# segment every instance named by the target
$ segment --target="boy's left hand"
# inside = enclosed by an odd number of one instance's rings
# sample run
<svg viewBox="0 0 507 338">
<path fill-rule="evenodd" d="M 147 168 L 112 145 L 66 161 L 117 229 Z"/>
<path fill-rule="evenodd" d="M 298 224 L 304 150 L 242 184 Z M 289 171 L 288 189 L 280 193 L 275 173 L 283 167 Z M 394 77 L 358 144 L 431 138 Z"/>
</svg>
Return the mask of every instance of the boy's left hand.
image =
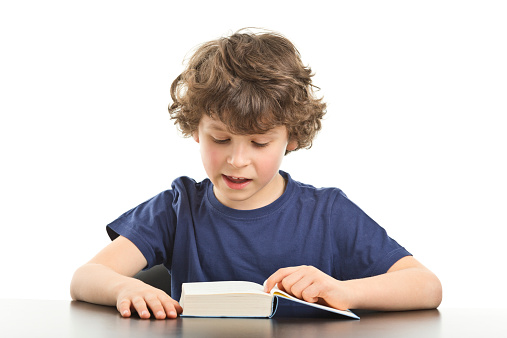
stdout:
<svg viewBox="0 0 507 338">
<path fill-rule="evenodd" d="M 266 280 L 265 287 L 265 292 L 270 292 L 273 287 L 277 284 L 279 289 L 302 300 L 313 303 L 318 303 L 335 308 L 343 310 L 348 309 L 349 299 L 350 296 L 342 282 L 326 274 L 313 266 L 297 266 L 293 267 L 281 268 L 273 274 Z"/>
</svg>

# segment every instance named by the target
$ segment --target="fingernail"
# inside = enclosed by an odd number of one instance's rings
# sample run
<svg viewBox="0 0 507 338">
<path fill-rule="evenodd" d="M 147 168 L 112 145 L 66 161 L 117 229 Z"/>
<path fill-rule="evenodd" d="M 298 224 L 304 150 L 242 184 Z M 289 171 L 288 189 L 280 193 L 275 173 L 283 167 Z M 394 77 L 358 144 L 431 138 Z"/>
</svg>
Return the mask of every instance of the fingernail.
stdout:
<svg viewBox="0 0 507 338">
<path fill-rule="evenodd" d="M 170 311 L 169 314 L 170 317 L 176 317 L 177 315 L 178 314 L 174 311 Z"/>
<path fill-rule="evenodd" d="M 128 316 L 129 312 L 128 310 L 125 310 L 120 314 L 124 317 Z"/>
</svg>

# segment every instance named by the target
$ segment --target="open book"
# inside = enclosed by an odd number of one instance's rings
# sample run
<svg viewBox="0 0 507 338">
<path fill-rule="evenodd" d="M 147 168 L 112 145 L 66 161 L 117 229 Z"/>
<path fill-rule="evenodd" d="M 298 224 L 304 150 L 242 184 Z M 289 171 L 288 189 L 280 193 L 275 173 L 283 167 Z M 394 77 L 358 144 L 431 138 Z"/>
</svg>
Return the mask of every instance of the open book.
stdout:
<svg viewBox="0 0 507 338">
<path fill-rule="evenodd" d="M 294 297 L 280 290 L 275 286 L 270 293 L 264 292 L 264 287 L 257 283 L 242 281 L 226 281 L 222 282 L 207 282 L 183 283 L 180 304 L 183 309 L 182 316 L 206 317 L 272 317 L 276 311 L 276 297 L 283 297 L 292 301 L 339 314 L 352 318 L 359 319 L 359 317 L 349 310 L 339 310 L 319 304 L 307 302 Z"/>
</svg>

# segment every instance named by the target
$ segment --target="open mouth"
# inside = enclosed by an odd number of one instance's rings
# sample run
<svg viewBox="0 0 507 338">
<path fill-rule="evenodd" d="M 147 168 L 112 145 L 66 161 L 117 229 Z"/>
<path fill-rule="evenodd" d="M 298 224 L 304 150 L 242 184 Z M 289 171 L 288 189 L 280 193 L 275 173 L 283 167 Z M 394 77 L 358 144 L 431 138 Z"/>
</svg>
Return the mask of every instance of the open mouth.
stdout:
<svg viewBox="0 0 507 338">
<path fill-rule="evenodd" d="M 241 177 L 236 177 L 232 176 L 222 175 L 223 178 L 228 187 L 232 189 L 241 189 L 248 185 L 252 180 L 247 178 Z"/>
<path fill-rule="evenodd" d="M 249 181 L 249 179 L 240 177 L 226 176 L 227 179 L 234 183 L 243 183 L 247 181 Z"/>
</svg>

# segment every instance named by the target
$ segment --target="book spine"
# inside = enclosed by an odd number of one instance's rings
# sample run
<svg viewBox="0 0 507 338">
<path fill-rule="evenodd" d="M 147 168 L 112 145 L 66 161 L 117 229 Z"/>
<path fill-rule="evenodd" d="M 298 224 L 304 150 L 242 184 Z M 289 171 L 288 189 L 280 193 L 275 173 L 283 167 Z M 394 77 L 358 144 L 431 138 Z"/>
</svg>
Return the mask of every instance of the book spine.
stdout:
<svg viewBox="0 0 507 338">
<path fill-rule="evenodd" d="M 275 314 L 278 307 L 278 297 L 274 296 L 273 297 L 272 305 L 271 316 L 270 314 L 269 318 L 272 318 Z"/>
</svg>

